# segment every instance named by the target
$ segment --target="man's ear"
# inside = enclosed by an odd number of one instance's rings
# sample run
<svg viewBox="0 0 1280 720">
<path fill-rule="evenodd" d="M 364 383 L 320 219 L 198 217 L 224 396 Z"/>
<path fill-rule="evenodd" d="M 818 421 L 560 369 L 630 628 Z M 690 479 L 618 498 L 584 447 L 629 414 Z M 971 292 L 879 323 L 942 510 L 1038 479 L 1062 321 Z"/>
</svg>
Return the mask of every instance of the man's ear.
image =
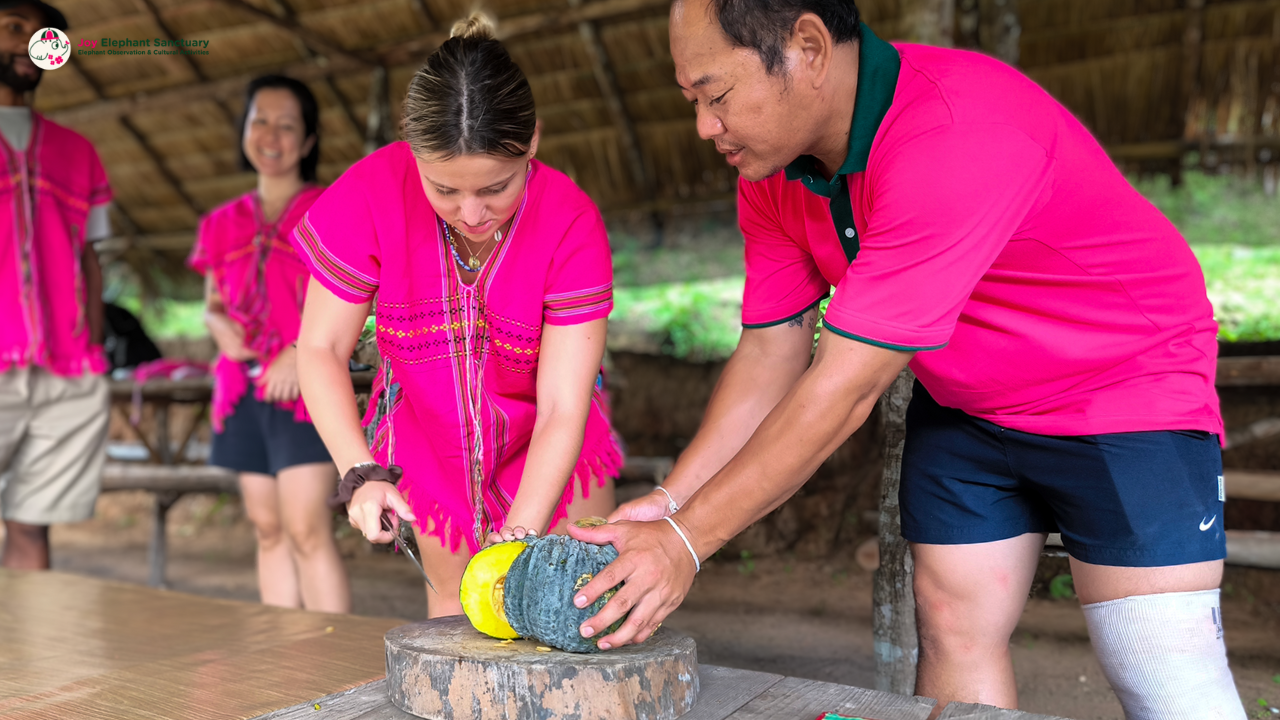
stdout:
<svg viewBox="0 0 1280 720">
<path fill-rule="evenodd" d="M 806 77 L 811 86 L 816 88 L 822 85 L 831 67 L 834 48 L 834 42 L 830 32 L 823 21 L 815 13 L 804 13 L 796 20 L 788 45 L 788 53 L 796 64 L 791 68 L 793 76 Z"/>
</svg>

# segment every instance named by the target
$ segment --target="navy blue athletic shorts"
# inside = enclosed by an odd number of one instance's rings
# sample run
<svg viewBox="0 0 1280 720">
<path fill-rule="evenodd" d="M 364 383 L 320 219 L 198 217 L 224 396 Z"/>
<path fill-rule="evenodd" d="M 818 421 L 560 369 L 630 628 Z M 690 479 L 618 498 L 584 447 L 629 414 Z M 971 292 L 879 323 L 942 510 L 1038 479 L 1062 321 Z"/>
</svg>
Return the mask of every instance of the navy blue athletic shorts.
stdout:
<svg viewBox="0 0 1280 720">
<path fill-rule="evenodd" d="M 237 404 L 232 414 L 225 419 L 223 432 L 213 434 L 209 464 L 238 472 L 255 473 L 274 476 L 284 469 L 298 465 L 333 462 L 313 423 L 295 421 L 293 412 L 257 400 L 251 387 Z"/>
<path fill-rule="evenodd" d="M 954 409 L 940 406 L 917 381 L 908 411 L 900 494 L 903 536 L 911 542 L 930 544 L 962 544 L 992 542 L 1030 533 L 1059 533 L 1070 556 L 1090 564 L 1132 567 L 1169 566 L 1224 559 L 1226 552 L 1223 516 L 1224 489 L 1218 435 L 1200 431 L 1150 431 L 1078 436 L 1045 436 L 1004 428 Z"/>
</svg>

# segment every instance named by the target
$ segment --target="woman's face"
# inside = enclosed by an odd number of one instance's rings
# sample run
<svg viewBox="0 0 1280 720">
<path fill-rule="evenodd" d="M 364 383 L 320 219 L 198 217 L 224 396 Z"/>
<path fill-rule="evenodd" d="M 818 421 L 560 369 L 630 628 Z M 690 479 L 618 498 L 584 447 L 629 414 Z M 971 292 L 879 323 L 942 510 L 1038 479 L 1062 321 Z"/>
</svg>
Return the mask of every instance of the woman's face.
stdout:
<svg viewBox="0 0 1280 720">
<path fill-rule="evenodd" d="M 301 161 L 310 151 L 315 141 L 314 136 L 306 137 L 300 104 L 292 92 L 282 88 L 265 88 L 256 92 L 248 112 L 242 144 L 245 155 L 259 174 L 273 177 L 298 174 Z"/>
<path fill-rule="evenodd" d="M 522 157 L 508 158 L 487 154 L 458 155 L 446 160 L 415 156 L 423 188 L 428 200 L 440 217 L 467 236 L 479 240 L 487 239 L 514 215 L 525 188 L 529 163 L 536 149 L 538 137 L 536 131 L 529 152 Z"/>
</svg>

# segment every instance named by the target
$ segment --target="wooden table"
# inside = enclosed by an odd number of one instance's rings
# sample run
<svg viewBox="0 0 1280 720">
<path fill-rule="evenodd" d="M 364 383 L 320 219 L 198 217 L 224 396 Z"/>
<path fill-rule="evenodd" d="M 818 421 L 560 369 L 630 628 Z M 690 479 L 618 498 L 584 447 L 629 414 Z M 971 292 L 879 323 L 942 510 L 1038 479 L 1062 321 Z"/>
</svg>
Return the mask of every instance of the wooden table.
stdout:
<svg viewBox="0 0 1280 720">
<path fill-rule="evenodd" d="M 700 691 L 698 704 L 679 720 L 811 720 L 826 712 L 883 720 L 926 720 L 935 704 L 933 700 L 897 695 L 843 685 L 703 664 L 700 668 Z M 260 716 L 256 720 L 419 720 L 392 706 L 383 679 L 356 688 Z M 951 703 L 940 715 L 943 720 L 1061 720 L 1051 717 L 970 704 Z M 462 716 L 457 720 L 473 720 Z"/>
<path fill-rule="evenodd" d="M 325 614 L 202 597 L 55 572 L 0 570 L 0 717 L 13 720 L 63 720 L 71 717 L 104 720 L 299 720 L 414 720 L 390 704 L 385 687 L 384 634 L 401 620 Z M 925 720 L 934 701 L 766 673 L 703 665 L 700 669 L 700 698 L 687 720 L 810 720 L 826 710 L 885 720 Z M 942 718 L 1037 720 L 1045 717 L 955 704 L 944 711 Z"/>
<path fill-rule="evenodd" d="M 64 720 L 86 718 L 98 720 L 243 720 L 314 698 L 362 686 L 385 676 L 383 634 L 402 620 L 324 614 L 201 597 L 56 572 L 0 570 L 0 717 L 15 720 Z"/>
</svg>

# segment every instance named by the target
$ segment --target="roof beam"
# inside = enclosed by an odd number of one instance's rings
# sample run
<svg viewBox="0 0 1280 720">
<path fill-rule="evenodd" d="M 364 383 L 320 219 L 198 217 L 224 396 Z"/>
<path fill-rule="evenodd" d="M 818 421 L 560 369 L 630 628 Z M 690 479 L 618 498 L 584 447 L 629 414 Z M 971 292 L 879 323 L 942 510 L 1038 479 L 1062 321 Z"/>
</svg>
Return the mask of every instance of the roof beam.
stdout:
<svg viewBox="0 0 1280 720">
<path fill-rule="evenodd" d="M 226 79 L 186 85 L 83 104 L 46 113 L 52 119 L 72 125 L 99 122 L 105 117 L 111 117 L 216 99 L 220 100 L 239 95 L 246 84 L 261 72 L 254 72 Z M 582 21 L 601 21 L 636 12 L 669 7 L 671 0 L 600 0 L 574 8 L 516 16 L 499 21 L 499 30 L 504 39 L 571 27 Z M 447 33 L 432 33 L 427 36 L 404 43 L 385 52 L 374 63 L 370 63 L 349 53 L 308 60 L 280 68 L 280 72 L 305 82 L 369 69 L 371 64 L 377 64 L 394 67 L 420 61 L 447 38 Z M 279 21 L 274 15 L 245 4 L 242 0 L 217 0 L 226 4 L 245 5 L 256 15 L 264 15 Z"/>
<path fill-rule="evenodd" d="M 223 4 L 259 18 L 299 38 L 312 49 L 332 58 L 341 58 L 360 65 L 368 66 L 377 62 L 363 53 L 348 51 L 302 25 L 291 15 L 284 17 L 261 9 L 242 0 L 218 0 Z"/>
<path fill-rule="evenodd" d="M 415 12 L 424 23 L 429 30 L 434 30 L 439 27 L 439 23 L 426 5 L 425 0 L 410 0 L 410 4 Z"/>
<path fill-rule="evenodd" d="M 135 5 L 147 15 L 160 31 L 165 40 L 174 40 L 177 36 L 163 18 L 153 0 L 135 0 Z M 176 56 L 183 62 L 196 80 L 200 82 L 207 82 L 208 78 L 190 55 L 180 53 Z M 238 121 L 221 101 L 214 100 L 215 104 L 234 135 L 238 129 Z"/>
<path fill-rule="evenodd" d="M 333 97 L 347 121 L 348 127 L 357 138 L 362 137 L 363 129 L 350 104 L 338 89 L 331 76 L 325 75 L 318 80 Z M 281 19 L 296 22 L 296 15 L 290 6 L 283 0 L 269 0 Z M 309 59 L 317 59 L 319 55 L 299 34 L 293 34 L 300 55 Z"/>
<path fill-rule="evenodd" d="M 152 147 L 143 134 L 139 131 L 130 118 L 122 116 L 119 120 L 120 124 L 134 139 L 143 151 L 151 160 L 162 177 L 168 182 L 172 189 L 184 202 L 197 218 L 201 215 L 202 211 L 200 207 L 182 186 L 181 182 L 168 167 L 158 152 Z"/>
<path fill-rule="evenodd" d="M 591 62 L 594 75 L 612 121 L 619 133 L 628 160 L 633 181 L 642 198 L 653 201 L 655 187 L 647 170 L 634 124 L 625 107 L 622 95 L 607 52 L 602 42 L 595 22 L 588 20 L 578 22 L 578 29 Z M 581 8 L 581 0 L 569 0 L 572 8 Z"/>
</svg>

